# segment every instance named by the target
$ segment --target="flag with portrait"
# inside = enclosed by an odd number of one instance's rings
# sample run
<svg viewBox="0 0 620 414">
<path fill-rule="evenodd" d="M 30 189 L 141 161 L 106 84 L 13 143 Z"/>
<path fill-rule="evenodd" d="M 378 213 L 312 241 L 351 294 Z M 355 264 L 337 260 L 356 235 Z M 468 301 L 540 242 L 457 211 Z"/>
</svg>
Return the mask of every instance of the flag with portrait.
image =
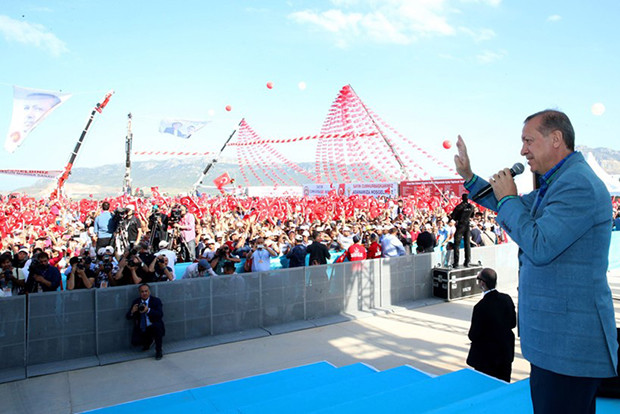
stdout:
<svg viewBox="0 0 620 414">
<path fill-rule="evenodd" d="M 196 121 L 180 119 L 164 119 L 160 121 L 159 132 L 187 139 L 205 126 L 209 122 L 205 121 Z"/>
<path fill-rule="evenodd" d="M 64 102 L 71 97 L 71 94 L 45 90 L 17 87 L 19 86 L 14 86 L 13 112 L 8 134 L 5 143 L 5 149 L 12 154 L 23 142 L 31 131 Z"/>
</svg>

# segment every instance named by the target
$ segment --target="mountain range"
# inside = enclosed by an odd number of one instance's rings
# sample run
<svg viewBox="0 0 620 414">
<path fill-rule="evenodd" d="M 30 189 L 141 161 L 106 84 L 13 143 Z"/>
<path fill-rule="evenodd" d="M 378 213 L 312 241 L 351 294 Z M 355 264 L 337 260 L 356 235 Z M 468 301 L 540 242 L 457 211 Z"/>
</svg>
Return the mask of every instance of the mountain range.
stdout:
<svg viewBox="0 0 620 414">
<path fill-rule="evenodd" d="M 132 187 L 134 191 L 140 188 L 146 193 L 150 193 L 150 187 L 158 187 L 161 193 L 175 194 L 188 193 L 201 174 L 208 162 L 204 158 L 196 157 L 187 158 L 143 161 L 133 162 L 131 171 Z M 124 164 L 110 164 L 91 168 L 83 167 L 74 168 L 71 175 L 65 185 L 65 189 L 68 195 L 73 198 L 93 197 L 100 198 L 119 195 L 122 188 L 125 169 Z M 577 146 L 576 150 L 586 153 L 591 152 L 604 170 L 611 175 L 620 175 L 620 151 L 612 150 L 608 148 L 592 148 L 585 146 Z M 203 183 L 206 187 L 201 187 L 201 191 L 214 194 L 218 192 L 213 186 L 212 180 L 225 172 L 229 173 L 231 177 L 241 182 L 242 178 L 237 164 L 231 160 L 223 160 L 213 165 Z M 15 191 L 24 192 L 36 197 L 48 196 L 55 185 L 55 180 L 40 179 L 31 186 L 21 188 Z M 308 178 L 284 165 L 270 167 L 282 171 L 301 185 L 311 182 Z M 310 175 L 314 175 L 315 164 L 310 162 L 297 164 Z M 247 175 L 251 185 L 261 185 L 257 178 Z"/>
</svg>

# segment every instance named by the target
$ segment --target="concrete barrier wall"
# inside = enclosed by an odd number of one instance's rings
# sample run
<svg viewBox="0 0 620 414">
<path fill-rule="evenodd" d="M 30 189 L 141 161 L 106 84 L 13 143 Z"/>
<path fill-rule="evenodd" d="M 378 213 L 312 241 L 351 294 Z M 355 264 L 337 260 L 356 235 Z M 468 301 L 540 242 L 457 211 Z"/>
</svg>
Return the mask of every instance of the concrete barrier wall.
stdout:
<svg viewBox="0 0 620 414">
<path fill-rule="evenodd" d="M 21 379 L 25 378 L 26 374 L 26 296 L 17 296 L 0 298 L 0 383 Z"/>
<path fill-rule="evenodd" d="M 432 268 L 441 261 L 441 253 L 435 253 L 289 269 L 279 269 L 265 272 L 182 280 L 151 285 L 152 294 L 162 299 L 166 332 L 164 346 L 198 339 L 259 329 L 272 332 L 272 327 L 281 326 L 280 331 L 285 331 L 287 324 L 381 308 L 432 297 Z M 1 351 L 10 358 L 2 358 L 0 381 L 8 381 L 20 378 L 137 358 L 140 354 L 130 346 L 132 324 L 125 317 L 132 300 L 138 296 L 136 285 L 92 290 L 56 292 L 0 299 Z M 495 268 L 499 273 L 499 289 L 515 285 L 517 281 L 517 247 L 513 244 L 472 249 L 472 263 L 480 261 L 486 266 Z"/>
</svg>

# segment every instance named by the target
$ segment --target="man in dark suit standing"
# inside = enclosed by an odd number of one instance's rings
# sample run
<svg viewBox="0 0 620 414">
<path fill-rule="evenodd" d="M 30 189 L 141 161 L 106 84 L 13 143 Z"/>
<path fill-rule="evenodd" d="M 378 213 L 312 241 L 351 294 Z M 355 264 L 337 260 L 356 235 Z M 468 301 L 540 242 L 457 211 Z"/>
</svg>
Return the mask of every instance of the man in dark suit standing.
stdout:
<svg viewBox="0 0 620 414">
<path fill-rule="evenodd" d="M 132 345 L 136 346 L 143 345 L 143 351 L 148 350 L 154 340 L 156 348 L 156 360 L 160 360 L 163 356 L 162 349 L 162 339 L 165 334 L 165 328 L 163 320 L 163 306 L 160 299 L 150 294 L 150 288 L 148 284 L 142 284 L 139 288 L 140 297 L 133 300 L 131 308 L 126 315 L 127 319 L 133 320 L 134 326 L 132 337 Z"/>
<path fill-rule="evenodd" d="M 464 239 L 464 252 L 465 253 L 464 264 L 465 268 L 469 265 L 471 258 L 471 246 L 470 241 L 471 237 L 470 228 L 470 219 L 474 212 L 474 208 L 468 201 L 468 193 L 462 193 L 462 202 L 456 206 L 451 214 L 451 218 L 456 221 L 456 230 L 454 236 L 453 268 L 459 268 L 459 255 L 461 239 Z"/>
<path fill-rule="evenodd" d="M 516 325 L 516 316 L 514 303 L 509 295 L 496 291 L 497 274 L 493 269 L 485 268 L 477 275 L 478 282 L 483 292 L 483 297 L 475 306 L 473 311 L 471 325 L 468 336 L 472 342 L 466 363 L 479 371 L 510 383 L 511 367 L 514 357 L 515 337 L 512 330 Z"/>
</svg>

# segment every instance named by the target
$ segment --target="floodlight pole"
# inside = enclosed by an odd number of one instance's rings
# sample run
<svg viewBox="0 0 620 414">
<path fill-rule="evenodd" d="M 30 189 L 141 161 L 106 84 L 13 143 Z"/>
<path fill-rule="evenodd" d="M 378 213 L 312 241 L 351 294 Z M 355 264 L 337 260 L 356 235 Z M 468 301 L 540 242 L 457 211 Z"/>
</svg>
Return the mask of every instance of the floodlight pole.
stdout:
<svg viewBox="0 0 620 414">
<path fill-rule="evenodd" d="M 197 188 L 202 184 L 204 179 L 208 173 L 211 168 L 217 163 L 219 158 L 224 150 L 237 131 L 237 129 L 235 129 L 228 138 L 223 145 L 218 153 L 207 165 L 203 171 L 199 178 L 193 186 L 190 194 L 196 194 Z M 244 121 L 243 117 L 239 123 L 238 128 Z"/>
</svg>

